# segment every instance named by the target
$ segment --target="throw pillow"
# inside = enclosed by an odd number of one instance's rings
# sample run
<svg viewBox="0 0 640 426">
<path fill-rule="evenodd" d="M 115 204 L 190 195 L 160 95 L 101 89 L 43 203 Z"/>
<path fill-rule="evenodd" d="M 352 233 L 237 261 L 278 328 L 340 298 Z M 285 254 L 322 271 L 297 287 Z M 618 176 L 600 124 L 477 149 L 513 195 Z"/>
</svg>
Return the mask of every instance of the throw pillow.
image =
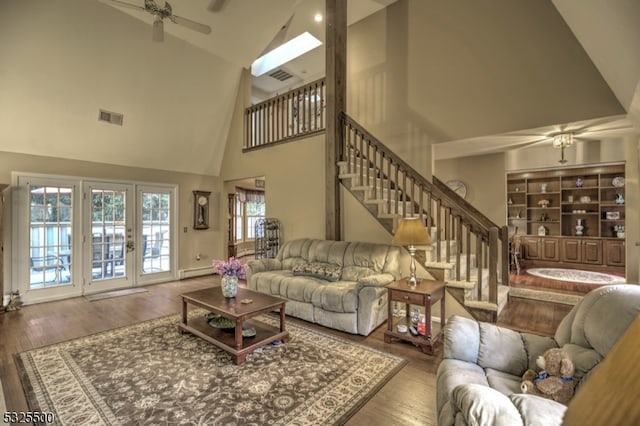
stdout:
<svg viewBox="0 0 640 426">
<path fill-rule="evenodd" d="M 342 273 L 342 269 L 340 265 L 327 263 L 315 262 L 309 262 L 311 263 L 306 263 L 295 265 L 292 269 L 293 274 L 299 276 L 308 276 L 334 282 L 339 280 Z"/>
</svg>

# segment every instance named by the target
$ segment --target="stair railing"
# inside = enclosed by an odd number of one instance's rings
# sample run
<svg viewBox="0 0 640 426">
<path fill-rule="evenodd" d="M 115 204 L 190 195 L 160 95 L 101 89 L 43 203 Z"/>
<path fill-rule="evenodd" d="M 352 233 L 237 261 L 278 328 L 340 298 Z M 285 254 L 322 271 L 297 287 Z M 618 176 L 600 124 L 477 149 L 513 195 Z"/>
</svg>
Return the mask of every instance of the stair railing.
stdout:
<svg viewBox="0 0 640 426">
<path fill-rule="evenodd" d="M 287 142 L 296 139 L 325 131 L 326 123 L 325 79 L 322 78 L 252 106 L 245 109 L 245 134 L 244 151 L 259 148 L 277 143 Z"/>
<path fill-rule="evenodd" d="M 478 269 L 475 299 L 497 304 L 499 281 L 508 282 L 508 235 L 506 226 L 500 227 L 436 178 L 430 182 L 349 116 L 343 113 L 342 124 L 344 131 L 343 144 L 341 148 L 341 159 L 346 163 L 347 173 L 356 175 L 360 184 L 370 186 L 372 194 L 376 197 L 384 200 L 382 207 L 384 213 L 397 217 L 420 216 L 428 229 L 435 229 L 431 236 L 435 247 L 435 257 L 437 262 L 450 262 L 455 258 L 456 280 L 465 275 L 465 281 L 472 282 L 471 271 L 474 267 Z M 488 295 L 483 294 L 485 286 L 481 271 L 484 267 L 488 269 Z M 453 251 L 449 243 L 442 244 L 451 240 L 457 241 Z M 501 268 L 500 280 L 497 271 Z M 461 274 L 464 267 L 466 274 Z"/>
</svg>

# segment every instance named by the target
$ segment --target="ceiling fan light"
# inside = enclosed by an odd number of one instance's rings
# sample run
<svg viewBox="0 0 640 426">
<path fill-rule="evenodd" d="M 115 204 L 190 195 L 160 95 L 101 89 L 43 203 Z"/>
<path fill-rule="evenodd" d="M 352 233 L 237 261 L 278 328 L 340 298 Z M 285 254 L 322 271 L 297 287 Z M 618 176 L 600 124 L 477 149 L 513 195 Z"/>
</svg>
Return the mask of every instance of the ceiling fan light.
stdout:
<svg viewBox="0 0 640 426">
<path fill-rule="evenodd" d="M 560 133 L 553 136 L 553 140 L 552 143 L 554 148 L 563 148 L 571 146 L 573 143 L 573 133 Z"/>
<path fill-rule="evenodd" d="M 153 24 L 152 35 L 152 40 L 155 42 L 162 42 L 164 39 L 163 21 L 161 18 L 157 17 Z"/>
</svg>

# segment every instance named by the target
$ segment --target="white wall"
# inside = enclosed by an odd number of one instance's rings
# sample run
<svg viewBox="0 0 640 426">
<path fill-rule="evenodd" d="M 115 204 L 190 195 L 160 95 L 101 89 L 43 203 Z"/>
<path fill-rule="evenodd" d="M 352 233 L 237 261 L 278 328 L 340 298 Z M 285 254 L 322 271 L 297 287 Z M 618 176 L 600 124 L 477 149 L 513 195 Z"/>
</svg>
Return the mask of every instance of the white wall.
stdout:
<svg viewBox="0 0 640 426">
<path fill-rule="evenodd" d="M 201 174 L 218 175 L 226 137 L 228 130 L 240 75 L 240 68 L 168 34 L 163 43 L 151 42 L 151 26 L 96 0 L 2 0 L 0 4 L 0 135 L 0 150 L 11 152 Z M 125 114 L 123 127 L 98 121 L 99 108 Z"/>
</svg>

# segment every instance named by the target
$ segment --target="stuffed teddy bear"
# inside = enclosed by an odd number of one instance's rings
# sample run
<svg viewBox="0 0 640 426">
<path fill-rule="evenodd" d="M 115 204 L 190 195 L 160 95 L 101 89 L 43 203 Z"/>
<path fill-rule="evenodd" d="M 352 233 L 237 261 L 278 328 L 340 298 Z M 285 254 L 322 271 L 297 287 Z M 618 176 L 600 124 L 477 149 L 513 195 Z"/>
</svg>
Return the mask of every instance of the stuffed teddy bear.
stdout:
<svg viewBox="0 0 640 426">
<path fill-rule="evenodd" d="M 574 383 L 573 379 L 574 369 L 573 363 L 566 352 L 558 348 L 548 349 L 542 356 L 539 356 L 536 362 L 541 371 L 538 373 L 530 369 L 524 373 L 521 385 L 521 389 L 523 393 L 538 395 L 548 398 L 566 405 L 572 397 L 574 392 Z"/>
</svg>

